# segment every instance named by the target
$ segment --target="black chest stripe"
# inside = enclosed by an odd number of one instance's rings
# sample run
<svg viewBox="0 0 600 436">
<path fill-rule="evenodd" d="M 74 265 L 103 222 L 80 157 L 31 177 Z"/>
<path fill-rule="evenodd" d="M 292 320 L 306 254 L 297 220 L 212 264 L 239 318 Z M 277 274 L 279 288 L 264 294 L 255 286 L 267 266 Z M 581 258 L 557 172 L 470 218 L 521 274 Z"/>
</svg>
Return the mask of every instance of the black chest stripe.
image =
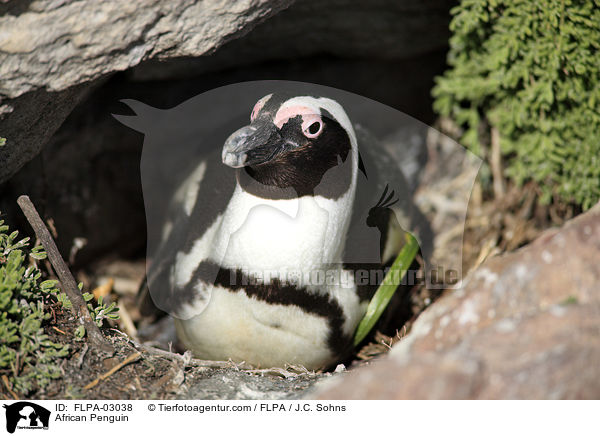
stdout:
<svg viewBox="0 0 600 436">
<path fill-rule="evenodd" d="M 350 349 L 351 338 L 343 332 L 344 317 L 343 310 L 337 302 L 324 295 L 315 294 L 304 288 L 275 279 L 268 283 L 259 283 L 241 271 L 223 268 L 210 261 L 203 261 L 195 271 L 189 286 L 195 286 L 200 281 L 220 286 L 233 292 L 241 290 L 249 297 L 253 297 L 268 304 L 290 306 L 297 306 L 306 313 L 318 316 L 327 319 L 329 330 L 327 343 L 330 349 L 337 355 L 342 355 Z M 189 289 L 189 293 L 193 293 L 193 289 Z"/>
</svg>

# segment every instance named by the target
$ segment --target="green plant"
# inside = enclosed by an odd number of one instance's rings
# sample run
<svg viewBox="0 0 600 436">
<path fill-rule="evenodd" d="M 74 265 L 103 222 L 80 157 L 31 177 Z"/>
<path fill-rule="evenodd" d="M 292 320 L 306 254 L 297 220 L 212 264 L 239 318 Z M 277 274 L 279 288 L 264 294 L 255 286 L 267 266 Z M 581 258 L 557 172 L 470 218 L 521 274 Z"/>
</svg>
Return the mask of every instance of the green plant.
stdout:
<svg viewBox="0 0 600 436">
<path fill-rule="evenodd" d="M 6 138 L 4 138 L 0 137 L 0 147 L 4 146 L 6 143 Z"/>
<path fill-rule="evenodd" d="M 448 57 L 450 68 L 442 77 L 437 78 L 433 92 L 435 109 L 439 114 L 450 117 L 465 129 L 461 139 L 464 145 L 485 158 L 491 132 L 495 128 L 499 134 L 501 151 L 506 165 L 505 175 L 520 184 L 528 180 L 534 180 L 540 187 L 542 202 L 548 203 L 553 198 L 578 204 L 587 209 L 600 199 L 600 0 L 550 0 L 543 2 L 527 0 L 463 0 L 452 11 L 450 50 Z"/>
<path fill-rule="evenodd" d="M 44 331 L 44 324 L 51 316 L 46 306 L 55 301 L 59 291 L 56 287 L 57 282 L 53 280 L 41 281 L 42 274 L 36 264 L 36 260 L 44 259 L 46 255 L 40 246 L 28 250 L 29 238 L 18 239 L 18 231 L 8 232 L 9 227 L 0 220 L 0 373 L 7 376 L 16 391 L 26 394 L 37 388 L 43 388 L 53 379 L 61 377 L 58 361 L 69 354 L 68 345 L 52 342 Z"/>
<path fill-rule="evenodd" d="M 367 310 L 363 318 L 360 322 L 356 330 L 354 337 L 354 346 L 360 344 L 373 328 L 388 305 L 396 291 L 398 286 L 408 270 L 418 251 L 419 247 L 417 240 L 411 234 L 405 233 L 406 243 L 394 261 L 387 274 L 369 303 Z"/>
<path fill-rule="evenodd" d="M 98 299 L 95 307 L 90 303 L 93 298 L 93 294 L 85 292 L 83 295 L 84 300 L 89 303 L 87 305 L 91 316 L 98 326 L 98 327 L 102 327 L 104 320 L 115 320 L 119 319 L 118 310 L 115 302 L 110 303 L 110 305 L 106 306 L 101 295 Z M 82 284 L 80 284 L 80 289 L 81 291 Z"/>
</svg>

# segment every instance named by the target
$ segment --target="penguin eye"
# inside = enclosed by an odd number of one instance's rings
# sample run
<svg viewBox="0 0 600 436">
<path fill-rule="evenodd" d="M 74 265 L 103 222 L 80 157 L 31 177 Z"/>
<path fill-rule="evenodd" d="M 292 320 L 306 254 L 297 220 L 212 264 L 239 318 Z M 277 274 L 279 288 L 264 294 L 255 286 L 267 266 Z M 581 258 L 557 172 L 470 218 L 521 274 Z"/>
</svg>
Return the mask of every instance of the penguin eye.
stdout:
<svg viewBox="0 0 600 436">
<path fill-rule="evenodd" d="M 304 135 L 310 138 L 314 138 L 318 136 L 321 132 L 323 126 L 321 121 L 320 120 L 312 123 L 306 128 L 303 130 Z"/>
</svg>

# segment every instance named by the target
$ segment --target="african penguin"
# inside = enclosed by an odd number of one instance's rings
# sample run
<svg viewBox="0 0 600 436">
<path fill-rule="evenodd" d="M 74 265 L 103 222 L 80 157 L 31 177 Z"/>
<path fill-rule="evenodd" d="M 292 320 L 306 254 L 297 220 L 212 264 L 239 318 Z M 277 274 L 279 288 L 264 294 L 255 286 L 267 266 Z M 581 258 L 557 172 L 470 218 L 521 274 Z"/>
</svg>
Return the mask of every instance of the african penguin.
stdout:
<svg viewBox="0 0 600 436">
<path fill-rule="evenodd" d="M 195 166 L 175 194 L 159 247 L 148 270 L 147 287 L 156 306 L 173 316 L 179 340 L 198 357 L 205 359 L 242 361 L 262 367 L 298 364 L 310 369 L 326 368 L 349 352 L 356 327 L 363 316 L 375 284 L 357 284 L 355 270 L 360 266 L 385 263 L 401 246 L 397 220 L 390 218 L 387 207 L 396 202 L 393 192 L 376 183 L 368 190 L 356 185 L 360 179 L 366 179 L 363 158 L 359 153 L 355 129 L 341 105 L 328 98 L 274 93 L 261 98 L 251 111 L 250 124 L 230 134 L 221 149 Z"/>
</svg>

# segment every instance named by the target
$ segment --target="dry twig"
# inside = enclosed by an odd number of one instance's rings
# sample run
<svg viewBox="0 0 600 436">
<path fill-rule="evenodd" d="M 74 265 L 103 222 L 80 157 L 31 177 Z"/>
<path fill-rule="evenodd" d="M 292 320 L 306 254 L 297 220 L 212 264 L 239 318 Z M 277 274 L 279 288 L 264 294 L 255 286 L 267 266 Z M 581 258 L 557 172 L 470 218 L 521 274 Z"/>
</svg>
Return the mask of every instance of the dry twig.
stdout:
<svg viewBox="0 0 600 436">
<path fill-rule="evenodd" d="M 15 400 L 19 400 L 19 399 L 15 392 L 11 389 L 10 384 L 6 375 L 2 375 L 2 380 L 9 393 L 13 398 Z"/>
<path fill-rule="evenodd" d="M 78 288 L 75 280 L 62 257 L 49 231 L 28 196 L 23 195 L 18 198 L 17 202 L 22 210 L 33 229 L 37 237 L 41 242 L 54 269 L 61 283 L 63 289 L 71 301 L 74 313 L 83 324 L 87 332 L 90 343 L 99 351 L 110 354 L 114 354 L 114 349 L 104 338 L 98 327 L 92 319 L 82 295 Z"/>
<path fill-rule="evenodd" d="M 237 370 L 256 375 L 275 375 L 287 378 L 307 374 L 315 374 L 300 365 L 289 365 L 284 368 L 266 368 L 264 369 L 256 368 L 244 362 L 237 363 L 231 360 L 227 361 L 217 361 L 197 359 L 191 357 L 191 353 L 187 352 L 182 355 L 143 344 L 132 339 L 122 332 L 118 330 L 113 330 L 124 336 L 135 348 L 139 349 L 148 354 L 162 357 L 177 363 L 182 363 L 184 367 L 203 367 L 215 369 L 229 369 L 233 368 Z"/>
<path fill-rule="evenodd" d="M 65 332 L 57 327 L 55 326 L 54 326 L 51 328 L 61 334 L 66 335 L 66 332 Z"/>
<path fill-rule="evenodd" d="M 89 348 L 87 344 L 84 344 L 84 345 L 80 353 L 77 363 L 77 367 L 80 368 L 82 367 L 84 358 Z"/>
<path fill-rule="evenodd" d="M 93 381 L 84 387 L 85 390 L 88 390 L 96 386 L 100 381 L 104 380 L 109 377 L 123 367 L 128 364 L 138 359 L 142 354 L 141 352 L 135 352 L 129 356 L 124 360 L 115 366 L 107 372 L 103 374 Z"/>
<path fill-rule="evenodd" d="M 493 187 L 495 198 L 499 199 L 503 197 L 506 191 L 504 183 L 501 158 L 500 135 L 497 128 L 493 127 L 491 130 L 491 156 L 490 161 L 493 178 Z"/>
<path fill-rule="evenodd" d="M 119 323 L 125 332 L 132 338 L 137 339 L 137 330 L 131 316 L 124 303 L 119 299 L 118 306 L 120 316 Z"/>
</svg>

